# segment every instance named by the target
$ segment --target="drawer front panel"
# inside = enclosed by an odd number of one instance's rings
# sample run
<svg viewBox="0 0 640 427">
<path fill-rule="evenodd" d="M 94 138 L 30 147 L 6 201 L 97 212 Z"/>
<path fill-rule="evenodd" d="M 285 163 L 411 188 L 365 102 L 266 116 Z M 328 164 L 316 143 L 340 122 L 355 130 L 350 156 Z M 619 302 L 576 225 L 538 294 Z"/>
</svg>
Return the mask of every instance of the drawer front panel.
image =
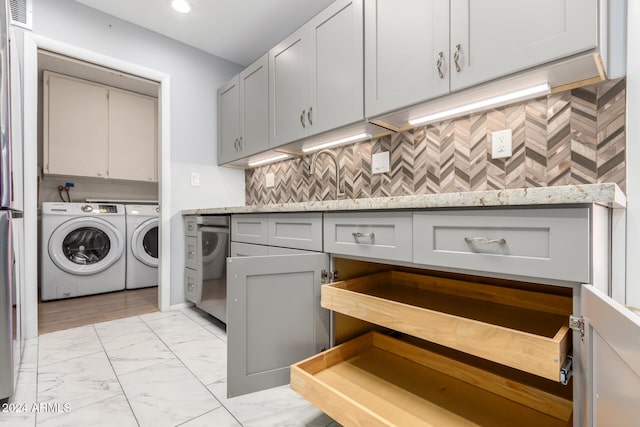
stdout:
<svg viewBox="0 0 640 427">
<path fill-rule="evenodd" d="M 198 247 L 198 241 L 197 237 L 191 236 L 185 236 L 185 267 L 196 270 L 198 263 L 197 257 Z"/>
<path fill-rule="evenodd" d="M 186 216 L 185 219 L 185 235 L 188 236 L 196 236 L 197 234 L 197 216 Z"/>
<path fill-rule="evenodd" d="M 376 212 L 366 213 L 358 212 L 357 214 L 341 213 L 334 214 L 330 213 L 325 214 L 324 226 L 325 246 L 325 253 L 351 255 L 372 258 L 402 261 L 412 261 L 412 212 Z"/>
<path fill-rule="evenodd" d="M 589 256 L 590 252 L 589 213 L 588 208 L 544 209 L 414 212 L 414 262 L 436 267 L 440 266 L 474 270 L 589 283 L 590 279 Z"/>
<path fill-rule="evenodd" d="M 268 219 L 267 215 L 257 215 L 250 214 L 246 215 L 233 215 L 231 218 L 231 224 L 232 228 L 231 233 L 231 241 L 260 244 L 268 244 L 268 238 L 267 232 L 268 228 Z"/>
<path fill-rule="evenodd" d="M 268 218 L 268 245 L 298 249 L 318 251 L 322 251 L 322 213 L 305 213 L 303 214 L 270 214 Z"/>
<path fill-rule="evenodd" d="M 231 257 L 259 256 L 268 256 L 268 247 L 263 245 L 250 244 L 235 242 L 231 242 Z"/>
<path fill-rule="evenodd" d="M 302 249 L 285 248 L 273 246 L 268 246 L 268 255 L 270 256 L 283 255 L 288 255 L 309 254 L 313 251 L 301 250 Z"/>
<path fill-rule="evenodd" d="M 189 301 L 196 303 L 199 303 L 201 300 L 202 286 L 202 280 L 198 276 L 198 271 L 189 268 L 185 268 L 185 298 Z"/>
</svg>

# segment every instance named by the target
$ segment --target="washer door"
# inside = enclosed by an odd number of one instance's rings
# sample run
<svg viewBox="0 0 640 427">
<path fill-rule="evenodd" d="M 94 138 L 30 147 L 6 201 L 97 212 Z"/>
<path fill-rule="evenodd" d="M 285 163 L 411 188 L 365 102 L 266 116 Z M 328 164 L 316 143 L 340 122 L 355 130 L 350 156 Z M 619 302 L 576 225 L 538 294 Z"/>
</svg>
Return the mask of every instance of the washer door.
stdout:
<svg viewBox="0 0 640 427">
<path fill-rule="evenodd" d="M 84 218 L 80 217 L 69 220 L 62 224 L 51 234 L 48 244 L 48 250 L 50 258 L 57 267 L 68 273 L 78 275 L 89 275 L 96 274 L 112 266 L 124 253 L 123 237 L 120 231 L 110 223 L 99 218 Z"/>
<path fill-rule="evenodd" d="M 132 235 L 131 244 L 131 250 L 136 259 L 148 266 L 153 267 L 158 267 L 158 218 L 153 218 L 144 222 L 137 227 Z"/>
</svg>

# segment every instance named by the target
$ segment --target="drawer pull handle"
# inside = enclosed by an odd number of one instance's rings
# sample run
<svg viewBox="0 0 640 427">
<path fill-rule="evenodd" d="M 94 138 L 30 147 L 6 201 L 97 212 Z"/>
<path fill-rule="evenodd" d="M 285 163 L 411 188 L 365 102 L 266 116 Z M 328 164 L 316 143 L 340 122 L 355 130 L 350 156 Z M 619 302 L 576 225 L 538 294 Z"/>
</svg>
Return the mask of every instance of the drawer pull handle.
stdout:
<svg viewBox="0 0 640 427">
<path fill-rule="evenodd" d="M 485 237 L 465 237 L 465 242 L 469 243 L 490 244 L 498 244 L 502 245 L 507 243 L 505 239 L 504 238 L 498 239 L 489 239 Z"/>
<path fill-rule="evenodd" d="M 358 238 L 369 238 L 373 239 L 375 235 L 374 234 L 373 232 L 353 232 L 352 235 L 353 237 Z"/>
<path fill-rule="evenodd" d="M 444 60 L 444 54 L 441 50 L 438 55 L 437 62 L 437 69 L 440 80 L 444 78 L 443 68 Z"/>
</svg>

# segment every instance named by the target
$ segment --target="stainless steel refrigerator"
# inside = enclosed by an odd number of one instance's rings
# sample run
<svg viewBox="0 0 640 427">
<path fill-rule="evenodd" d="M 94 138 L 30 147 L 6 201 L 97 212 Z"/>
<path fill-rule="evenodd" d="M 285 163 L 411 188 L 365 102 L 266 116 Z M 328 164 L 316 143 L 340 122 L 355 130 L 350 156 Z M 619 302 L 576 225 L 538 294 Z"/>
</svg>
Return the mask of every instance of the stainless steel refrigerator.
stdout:
<svg viewBox="0 0 640 427">
<path fill-rule="evenodd" d="M 16 194 L 13 190 L 22 191 L 14 186 L 14 171 L 12 163 L 13 153 L 12 149 L 9 78 L 9 14 L 6 0 L 0 0 L 0 400 L 7 399 L 13 394 L 21 350 L 19 326 L 19 300 L 16 295 L 20 288 L 16 284 L 16 249 L 14 236 L 17 222 L 21 222 L 22 212 L 22 205 L 16 201 L 22 194 Z"/>
</svg>

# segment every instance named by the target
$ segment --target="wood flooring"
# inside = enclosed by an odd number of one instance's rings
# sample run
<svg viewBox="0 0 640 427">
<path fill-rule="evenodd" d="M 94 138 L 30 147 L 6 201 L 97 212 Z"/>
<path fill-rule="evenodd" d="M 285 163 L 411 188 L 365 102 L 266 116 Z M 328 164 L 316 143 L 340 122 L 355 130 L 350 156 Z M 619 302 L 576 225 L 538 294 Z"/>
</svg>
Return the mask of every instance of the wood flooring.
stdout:
<svg viewBox="0 0 640 427">
<path fill-rule="evenodd" d="M 52 301 L 38 302 L 38 326 L 40 334 L 117 319 L 158 311 L 158 287 L 135 289 Z"/>
</svg>

